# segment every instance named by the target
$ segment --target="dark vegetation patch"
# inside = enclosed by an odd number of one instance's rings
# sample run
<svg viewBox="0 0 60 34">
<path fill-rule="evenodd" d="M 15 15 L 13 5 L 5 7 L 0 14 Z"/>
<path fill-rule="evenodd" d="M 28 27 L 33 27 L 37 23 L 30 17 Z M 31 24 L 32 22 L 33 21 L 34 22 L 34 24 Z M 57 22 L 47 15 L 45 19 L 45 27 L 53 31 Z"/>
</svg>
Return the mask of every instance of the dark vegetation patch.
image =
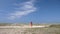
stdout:
<svg viewBox="0 0 60 34">
<path fill-rule="evenodd" d="M 50 27 L 59 28 L 60 28 L 60 24 L 56 25 L 50 25 Z"/>
</svg>

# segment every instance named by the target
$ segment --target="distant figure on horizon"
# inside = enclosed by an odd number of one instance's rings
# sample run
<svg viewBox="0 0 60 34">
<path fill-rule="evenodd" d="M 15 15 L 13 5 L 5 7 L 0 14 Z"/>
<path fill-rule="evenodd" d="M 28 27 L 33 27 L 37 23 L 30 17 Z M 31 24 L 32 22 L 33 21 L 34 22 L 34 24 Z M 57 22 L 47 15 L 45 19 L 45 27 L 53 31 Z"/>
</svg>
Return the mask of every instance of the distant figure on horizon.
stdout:
<svg viewBox="0 0 60 34">
<path fill-rule="evenodd" d="M 31 28 L 33 24 L 32 23 L 31 21 L 30 24 Z"/>
</svg>

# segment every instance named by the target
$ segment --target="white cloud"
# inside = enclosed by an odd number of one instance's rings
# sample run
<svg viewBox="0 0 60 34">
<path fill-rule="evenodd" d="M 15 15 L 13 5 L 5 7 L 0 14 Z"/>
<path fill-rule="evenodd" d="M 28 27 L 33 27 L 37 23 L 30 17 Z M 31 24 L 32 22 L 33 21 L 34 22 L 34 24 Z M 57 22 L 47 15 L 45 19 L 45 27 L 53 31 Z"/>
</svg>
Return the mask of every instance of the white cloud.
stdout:
<svg viewBox="0 0 60 34">
<path fill-rule="evenodd" d="M 13 13 L 11 13 L 9 17 L 7 18 L 12 19 L 20 18 L 21 17 L 29 14 L 36 11 L 36 9 L 33 4 L 33 0 L 19 4 L 16 5 L 19 5 L 19 8 L 15 9 L 18 10 Z"/>
</svg>

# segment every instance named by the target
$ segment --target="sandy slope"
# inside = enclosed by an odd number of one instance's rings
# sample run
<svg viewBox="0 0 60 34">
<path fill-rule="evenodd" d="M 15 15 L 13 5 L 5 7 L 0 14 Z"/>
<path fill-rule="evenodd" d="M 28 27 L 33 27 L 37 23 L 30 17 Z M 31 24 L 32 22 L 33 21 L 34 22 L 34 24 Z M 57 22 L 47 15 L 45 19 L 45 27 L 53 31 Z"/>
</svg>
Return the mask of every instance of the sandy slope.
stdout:
<svg viewBox="0 0 60 34">
<path fill-rule="evenodd" d="M 32 27 L 31 26 L 0 26 L 0 34 L 24 34 L 24 32 L 26 32 L 27 28 L 41 28 L 41 27 L 45 27 L 45 26 L 32 26 Z M 28 33 L 30 34 L 29 32 L 27 32 Z M 31 34 L 32 34 L 32 33 Z"/>
</svg>

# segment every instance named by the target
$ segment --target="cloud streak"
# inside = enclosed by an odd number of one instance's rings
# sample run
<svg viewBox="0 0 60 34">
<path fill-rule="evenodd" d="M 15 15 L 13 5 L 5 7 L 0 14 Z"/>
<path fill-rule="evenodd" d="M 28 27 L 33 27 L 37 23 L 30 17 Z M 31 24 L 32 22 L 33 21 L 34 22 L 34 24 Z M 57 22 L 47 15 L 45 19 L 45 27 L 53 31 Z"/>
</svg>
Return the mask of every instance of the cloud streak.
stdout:
<svg viewBox="0 0 60 34">
<path fill-rule="evenodd" d="M 34 0 L 29 0 L 31 1 L 20 3 L 21 4 L 16 4 L 20 7 L 15 9 L 18 10 L 13 13 L 11 13 L 9 17 L 8 18 L 8 19 L 12 19 L 21 18 L 23 16 L 25 16 L 31 13 L 36 11 L 36 9 L 38 8 L 34 7 L 33 1 L 34 3 Z"/>
</svg>

